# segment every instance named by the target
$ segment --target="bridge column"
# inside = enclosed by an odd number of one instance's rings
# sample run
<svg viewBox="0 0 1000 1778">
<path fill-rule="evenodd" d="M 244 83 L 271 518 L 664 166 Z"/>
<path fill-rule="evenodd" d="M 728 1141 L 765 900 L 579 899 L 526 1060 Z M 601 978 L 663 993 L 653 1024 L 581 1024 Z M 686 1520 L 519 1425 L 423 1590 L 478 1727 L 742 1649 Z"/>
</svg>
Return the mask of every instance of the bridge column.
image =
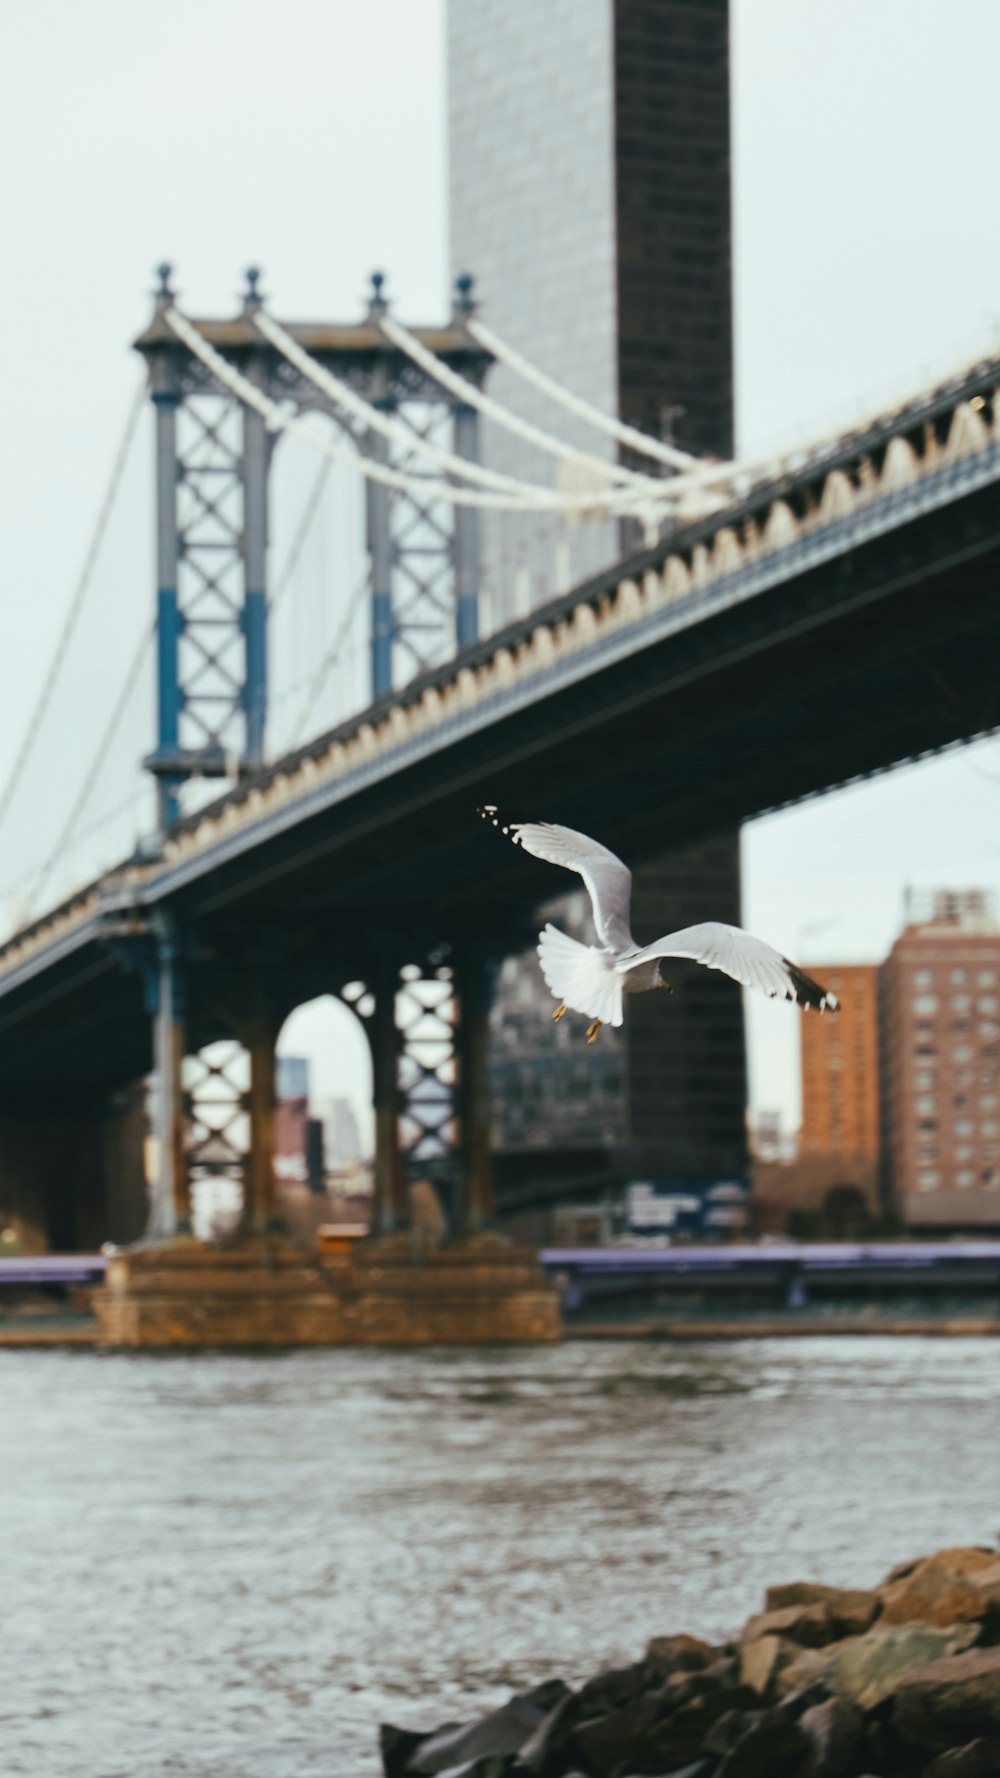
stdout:
<svg viewBox="0 0 1000 1778">
<path fill-rule="evenodd" d="M 152 1193 L 148 1231 L 149 1238 L 160 1239 L 191 1231 L 190 1186 L 185 1142 L 182 1077 L 185 1042 L 182 974 L 177 936 L 172 924 L 165 918 L 157 935 L 156 967 L 150 995 L 154 1020 L 154 1055 L 155 1075 L 154 1126 L 158 1148 L 158 1174 Z"/>
<path fill-rule="evenodd" d="M 374 701 L 392 690 L 393 646 L 395 630 L 392 585 L 393 552 L 392 537 L 392 491 L 384 483 L 368 480 L 366 484 L 367 541 L 371 568 L 371 693 Z M 387 366 L 381 362 L 375 368 L 369 398 L 373 406 L 383 412 L 390 413 L 395 405 L 389 395 Z M 383 275 L 377 272 L 372 279 L 373 292 L 369 305 L 369 318 L 375 322 L 386 312 L 387 302 L 382 293 Z M 383 465 L 389 462 L 389 442 L 378 432 L 368 438 L 368 453 Z"/>
<path fill-rule="evenodd" d="M 155 368 L 152 396 L 156 417 L 157 650 L 157 678 L 158 712 L 157 747 L 153 759 L 157 771 L 160 825 L 165 829 L 178 818 L 181 775 L 166 769 L 166 761 L 178 755 L 181 704 L 179 648 L 182 625 L 178 595 L 177 414 L 182 399 L 179 390 L 173 386 L 170 361 L 159 360 Z M 160 268 L 164 288 L 169 299 L 169 287 L 165 268 Z"/>
<path fill-rule="evenodd" d="M 491 961 L 475 948 L 461 949 L 455 958 L 455 984 L 458 1007 L 456 1038 L 457 1079 L 460 1144 L 459 1220 L 463 1232 L 475 1234 L 488 1225 L 493 1217 L 494 1199 L 491 1139 L 491 1101 L 489 1071 L 489 1016 L 494 992 L 495 970 Z"/>
<path fill-rule="evenodd" d="M 281 1225 L 277 1214 L 274 1163 L 274 1133 L 276 1090 L 276 1070 L 275 1047 L 281 1021 L 275 1015 L 261 984 L 258 980 L 252 985 L 251 1002 L 242 1037 L 249 1056 L 250 1080 L 247 1102 L 250 1124 L 249 1152 L 245 1162 L 243 1228 L 252 1234 L 259 1235 L 277 1231 Z"/>
<path fill-rule="evenodd" d="M 478 509 L 466 506 L 455 506 L 453 548 L 454 553 L 456 642 L 459 649 L 477 640 L 479 635 L 480 554 Z M 454 448 L 456 455 L 476 464 L 480 462 L 479 417 L 477 410 L 464 403 L 457 403 L 454 409 Z M 471 277 L 463 274 L 456 282 L 456 314 L 459 319 L 474 312 Z"/>
<path fill-rule="evenodd" d="M 242 621 L 245 643 L 245 675 L 243 693 L 246 726 L 243 764 L 252 769 L 263 763 L 267 704 L 267 576 L 269 440 L 263 416 L 246 406 L 242 409 L 243 451 L 243 502 L 244 599 Z M 258 367 L 250 366 L 247 372 L 256 383 L 264 382 Z M 254 295 L 252 305 L 259 306 L 260 298 Z"/>
<path fill-rule="evenodd" d="M 375 997 L 375 1009 L 367 1027 L 372 1053 L 375 1126 L 374 1191 L 372 1214 L 372 1233 L 387 1234 L 404 1227 L 409 1217 L 399 1125 L 401 1108 L 399 1070 L 402 1040 L 396 1021 L 396 997 L 399 984 L 399 967 L 394 954 L 379 955 L 372 984 Z"/>
</svg>

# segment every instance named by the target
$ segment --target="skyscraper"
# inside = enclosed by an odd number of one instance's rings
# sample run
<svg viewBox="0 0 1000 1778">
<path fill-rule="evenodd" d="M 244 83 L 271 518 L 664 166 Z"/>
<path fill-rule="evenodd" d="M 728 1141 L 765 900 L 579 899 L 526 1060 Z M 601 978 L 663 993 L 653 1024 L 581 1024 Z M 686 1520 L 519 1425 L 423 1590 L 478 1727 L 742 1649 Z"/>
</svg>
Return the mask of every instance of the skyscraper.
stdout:
<svg viewBox="0 0 1000 1778">
<path fill-rule="evenodd" d="M 484 319 L 540 368 L 595 405 L 698 452 L 730 456 L 733 436 L 728 51 L 728 0 L 506 0 L 451 0 L 448 11 L 449 161 L 452 272 L 472 272 Z M 548 997 L 532 956 L 505 971 L 494 1020 L 496 1126 L 502 1198 L 504 1152 L 558 1168 L 552 1135 L 564 1159 L 576 1141 L 583 1174 L 703 1182 L 745 1172 L 745 1061 L 741 998 L 736 985 L 702 970 L 681 970 L 674 1000 L 640 996 L 584 1075 L 565 1035 L 554 1045 Z M 483 515 L 483 583 L 494 625 L 532 609 L 615 560 L 634 541 L 612 521 L 567 526 L 534 515 Z M 634 874 L 634 927 L 642 940 L 707 917 L 739 922 L 739 840 L 731 833 L 645 866 Z M 489 390 L 510 409 L 597 455 L 610 456 L 614 445 L 550 404 L 544 395 L 497 366 Z M 537 480 L 553 472 L 531 447 L 484 423 L 481 448 L 487 465 Z"/>
<path fill-rule="evenodd" d="M 486 320 L 541 368 L 598 407 L 697 452 L 730 456 L 733 446 L 728 0 L 506 0 L 451 0 L 448 10 L 449 193 L 452 273 L 473 272 Z M 580 524 L 570 536 L 548 518 L 484 515 L 484 582 L 498 623 L 614 561 L 622 543 L 613 522 Z M 597 456 L 611 457 L 614 445 L 500 367 L 491 373 L 490 392 L 515 411 Z M 533 449 L 486 422 L 482 457 L 490 467 L 538 477 L 546 466 Z"/>
</svg>

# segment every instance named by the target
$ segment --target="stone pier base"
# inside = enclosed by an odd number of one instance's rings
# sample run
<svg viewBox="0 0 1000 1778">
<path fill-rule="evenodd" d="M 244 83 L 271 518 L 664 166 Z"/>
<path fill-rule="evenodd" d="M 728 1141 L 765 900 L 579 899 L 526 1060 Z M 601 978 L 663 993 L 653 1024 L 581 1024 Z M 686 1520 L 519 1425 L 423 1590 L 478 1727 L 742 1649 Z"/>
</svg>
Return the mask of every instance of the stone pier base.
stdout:
<svg viewBox="0 0 1000 1778">
<path fill-rule="evenodd" d="M 562 1335 L 558 1290 L 542 1276 L 534 1253 L 487 1234 L 426 1252 L 407 1234 L 363 1241 L 347 1256 L 321 1256 L 304 1251 L 283 1237 L 247 1238 L 222 1247 L 206 1246 L 190 1238 L 122 1251 L 109 1259 L 105 1283 L 94 1296 L 101 1345 L 120 1347 L 171 1347 L 354 1344 L 420 1345 L 553 1341 Z"/>
</svg>

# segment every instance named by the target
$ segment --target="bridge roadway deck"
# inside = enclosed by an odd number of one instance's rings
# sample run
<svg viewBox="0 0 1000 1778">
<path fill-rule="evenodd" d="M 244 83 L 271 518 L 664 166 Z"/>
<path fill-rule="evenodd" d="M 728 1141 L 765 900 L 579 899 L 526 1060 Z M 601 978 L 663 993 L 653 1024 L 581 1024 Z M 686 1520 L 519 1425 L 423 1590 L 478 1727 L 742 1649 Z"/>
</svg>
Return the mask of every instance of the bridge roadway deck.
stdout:
<svg viewBox="0 0 1000 1778">
<path fill-rule="evenodd" d="M 139 1075 L 152 1065 L 140 974 L 124 967 L 105 920 L 127 924 L 161 907 L 176 910 L 214 956 L 285 958 L 309 998 L 336 969 L 350 980 L 361 948 L 396 930 L 416 944 L 480 929 L 493 935 L 499 953 L 528 937 L 537 904 L 567 889 L 566 874 L 524 858 L 474 817 L 483 799 L 590 829 L 634 863 L 735 825 L 752 816 L 1000 726 L 1000 495 L 1000 437 L 990 412 L 1000 367 L 992 362 L 860 436 L 843 441 L 726 511 L 704 518 L 484 643 L 251 780 L 182 825 L 160 861 L 114 874 L 0 950 L 0 1107 L 57 1089 L 85 1096 Z"/>
</svg>

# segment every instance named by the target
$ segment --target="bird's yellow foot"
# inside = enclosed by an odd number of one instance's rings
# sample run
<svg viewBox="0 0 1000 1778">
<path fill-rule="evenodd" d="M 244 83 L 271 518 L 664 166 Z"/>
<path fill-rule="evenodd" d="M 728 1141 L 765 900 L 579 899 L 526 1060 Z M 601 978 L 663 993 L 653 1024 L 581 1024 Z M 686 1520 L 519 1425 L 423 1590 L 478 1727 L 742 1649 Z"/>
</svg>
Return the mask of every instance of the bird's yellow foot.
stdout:
<svg viewBox="0 0 1000 1778">
<path fill-rule="evenodd" d="M 663 990 L 672 995 L 674 991 L 671 984 L 665 980 L 661 980 L 658 985 Z"/>
<path fill-rule="evenodd" d="M 589 1045 L 596 1042 L 602 1023 L 601 1019 L 595 1019 L 593 1023 L 588 1027 L 586 1034 L 586 1039 Z"/>
<path fill-rule="evenodd" d="M 565 1014 L 567 1010 L 565 1003 L 561 1003 L 551 1014 L 553 1022 L 558 1022 Z"/>
</svg>

